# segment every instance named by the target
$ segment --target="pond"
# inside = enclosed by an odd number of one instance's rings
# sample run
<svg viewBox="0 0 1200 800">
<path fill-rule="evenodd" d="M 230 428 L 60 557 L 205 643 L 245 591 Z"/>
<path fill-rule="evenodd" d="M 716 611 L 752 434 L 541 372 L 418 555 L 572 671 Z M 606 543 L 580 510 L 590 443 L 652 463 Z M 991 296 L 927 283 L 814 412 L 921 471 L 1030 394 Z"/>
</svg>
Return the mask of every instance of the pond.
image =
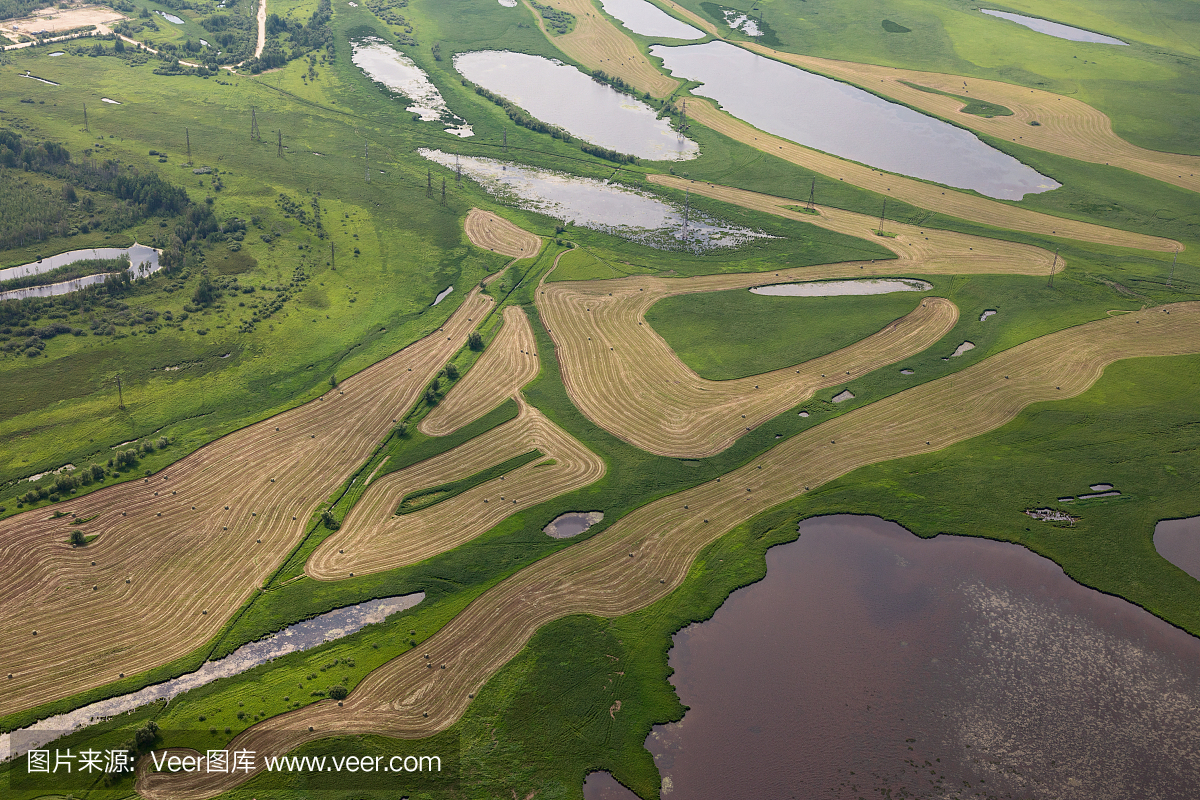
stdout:
<svg viewBox="0 0 1200 800">
<path fill-rule="evenodd" d="M 373 80 L 386 88 L 407 97 L 411 104 L 405 108 L 424 122 L 441 122 L 446 125 L 445 131 L 464 138 L 474 135 L 471 126 L 449 110 L 440 92 L 423 70 L 405 54 L 396 50 L 383 40 L 376 37 L 367 37 L 363 40 L 351 40 L 352 62 Z"/>
<path fill-rule="evenodd" d="M 1196 579 L 1200 581 L 1200 516 L 1191 518 L 1161 521 L 1156 526 L 1153 541 L 1155 548 L 1160 555 Z"/>
<path fill-rule="evenodd" d="M 728 8 L 722 8 L 721 12 L 726 23 L 731 29 L 740 31 L 748 36 L 757 37 L 762 35 L 762 32 L 758 25 L 758 21 L 745 12 L 740 11 Z"/>
<path fill-rule="evenodd" d="M 883 99 L 855 87 L 778 62 L 723 42 L 671 47 L 653 45 L 651 50 L 674 76 L 703 82 L 693 93 L 716 99 L 724 110 L 762 130 L 818 150 L 884 170 L 978 192 L 989 197 L 1018 200 L 1027 194 L 1049 191 L 1061 185 L 1010 156 L 987 145 L 970 132 Z"/>
<path fill-rule="evenodd" d="M 659 249 L 696 251 L 720 247 L 735 247 L 755 239 L 770 238 L 766 233 L 734 225 L 679 207 L 650 194 L 617 184 L 480 157 L 461 156 L 421 147 L 418 152 L 424 157 L 450 169 L 458 165 L 464 175 L 479 183 L 491 194 L 520 208 L 541 213 L 564 222 L 603 231 Z"/>
<path fill-rule="evenodd" d="M 0 281 L 32 275 L 38 275 L 75 262 L 85 260 L 116 259 L 127 255 L 131 265 L 128 271 L 134 279 L 152 274 L 160 269 L 159 252 L 153 248 L 136 243 L 128 248 L 98 248 L 75 250 L 49 257 L 23 265 L 0 270 Z M 63 295 L 87 286 L 105 283 L 110 273 L 99 273 L 69 281 L 0 292 L 0 301 Z"/>
<path fill-rule="evenodd" d="M 173 14 L 160 11 L 155 12 L 159 14 L 165 19 L 172 24 L 180 25 L 184 24 L 185 21 L 181 18 Z"/>
<path fill-rule="evenodd" d="M 1031 17 L 1013 13 L 987 9 L 979 9 L 983 14 L 1011 21 L 1041 33 L 1070 41 L 1119 45 L 1127 45 L 1128 43 L 1112 37 L 1039 18 Z"/>
<path fill-rule="evenodd" d="M 813 297 L 859 295 L 871 295 L 909 291 L 929 291 L 933 286 L 925 281 L 898 279 L 864 279 L 866 280 L 822 281 L 766 285 L 751 288 L 749 292 L 760 295 Z"/>
<path fill-rule="evenodd" d="M 674 130 L 667 119 L 658 119 L 656 110 L 636 99 L 595 80 L 574 67 L 544 57 L 506 51 L 477 51 L 454 56 L 454 67 L 467 79 L 519 106 L 537 119 L 560 128 L 592 144 L 648 160 L 684 160 L 698 156 L 698 145 Z"/>
<path fill-rule="evenodd" d="M 47 718 L 10 734 L 0 734 L 0 753 L 7 757 L 18 756 L 75 730 L 159 700 L 168 700 L 182 693 L 222 678 L 233 676 L 290 653 L 303 651 L 357 632 L 367 625 L 383 622 L 388 616 L 413 607 L 424 599 L 424 592 L 374 600 L 334 610 L 288 627 L 264 639 L 244 645 L 222 659 L 208 662 L 195 672 L 125 695 L 96 702 L 67 713 Z"/>
<path fill-rule="evenodd" d="M 647 0 L 601 0 L 601 5 L 606 13 L 622 22 L 627 29 L 644 36 L 665 37 L 687 40 L 702 38 L 705 34 L 701 31 L 671 16 Z"/>
<path fill-rule="evenodd" d="M 1200 641 L 1134 605 L 1076 584 L 1055 564 L 1015 544 L 965 537 L 916 538 L 896 524 L 869 517 L 836 516 L 802 522 L 799 540 L 768 551 L 766 579 L 734 592 L 711 619 L 676 633 L 669 661 L 679 698 L 689 709 L 680 723 L 656 726 L 647 740 L 672 800 L 718 797 L 1019 797 L 1034 800 L 1186 798 L 1200 782 L 1200 740 L 1193 729 L 1200 706 Z"/>
<path fill-rule="evenodd" d="M 448 287 L 437 294 L 432 304 L 435 306 L 439 304 L 454 290 L 454 285 L 449 285 Z"/>
<path fill-rule="evenodd" d="M 559 516 L 549 523 L 543 530 L 548 535 L 554 538 L 570 538 L 578 535 L 586 531 L 603 520 L 604 514 L 598 511 L 591 512 L 570 512 Z"/>
</svg>

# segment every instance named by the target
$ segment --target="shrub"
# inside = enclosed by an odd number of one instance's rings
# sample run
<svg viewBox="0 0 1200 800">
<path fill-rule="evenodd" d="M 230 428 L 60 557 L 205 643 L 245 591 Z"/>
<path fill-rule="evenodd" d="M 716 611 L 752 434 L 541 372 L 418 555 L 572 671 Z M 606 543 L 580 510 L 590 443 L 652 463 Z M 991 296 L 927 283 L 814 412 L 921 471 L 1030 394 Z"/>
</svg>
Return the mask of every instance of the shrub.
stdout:
<svg viewBox="0 0 1200 800">
<path fill-rule="evenodd" d="M 330 698 L 339 701 L 344 700 L 348 695 L 348 691 L 345 686 L 335 685 L 328 688 L 327 693 Z"/>
</svg>

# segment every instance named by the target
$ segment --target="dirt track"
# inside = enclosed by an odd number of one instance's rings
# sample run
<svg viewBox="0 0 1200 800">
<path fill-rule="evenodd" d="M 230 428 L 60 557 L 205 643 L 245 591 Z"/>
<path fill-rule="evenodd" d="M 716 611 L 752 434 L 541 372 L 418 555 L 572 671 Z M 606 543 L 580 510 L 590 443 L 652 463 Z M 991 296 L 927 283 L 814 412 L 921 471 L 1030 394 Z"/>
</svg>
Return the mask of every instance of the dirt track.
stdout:
<svg viewBox="0 0 1200 800">
<path fill-rule="evenodd" d="M 679 586 L 701 548 L 754 515 L 863 465 L 939 449 L 995 429 L 1011 420 L 1028 404 L 1076 396 L 1091 386 L 1108 363 L 1123 358 L 1200 352 L 1200 303 L 1185 303 L 1103 319 L 1027 342 L 948 377 L 922 385 L 854 411 L 787 440 L 746 465 L 711 482 L 646 505 L 594 537 L 536 563 L 483 594 L 426 643 L 369 674 L 340 707 L 329 700 L 262 722 L 235 738 L 229 748 L 254 750 L 259 756 L 284 754 L 307 742 L 333 735 L 373 733 L 405 738 L 422 738 L 452 725 L 468 707 L 470 694 L 520 651 L 538 627 L 577 612 L 615 618 L 644 608 Z M 206 798 L 244 782 L 245 775 L 143 775 L 136 786 L 148 798 Z"/>
<path fill-rule="evenodd" d="M 14 676 L 0 684 L 0 714 L 21 710 L 139 673 L 190 653 L 210 639 L 296 544 L 316 507 L 362 463 L 477 324 L 493 300 L 473 291 L 440 330 L 350 378 L 321 398 L 221 438 L 148 479 L 126 483 L 0 521 L 0 568 L 7 577 L 0 585 L 0 669 Z M 51 519 L 54 510 L 95 518 L 77 528 L 100 538 L 83 549 L 67 545 L 70 517 Z"/>
<path fill-rule="evenodd" d="M 636 44 L 597 11 L 589 0 L 543 0 L 544 3 L 576 15 L 576 27 L 567 35 L 550 35 L 540 15 L 527 4 L 549 41 L 569 57 L 593 69 L 601 69 L 609 75 L 619 77 L 641 92 L 648 91 L 655 97 L 665 97 L 671 94 L 681 82 L 660 72 Z"/>
<path fill-rule="evenodd" d="M 537 255 L 541 245 L 541 239 L 496 214 L 472 207 L 464 223 L 465 231 L 470 241 L 477 246 L 516 259 L 531 258 Z"/>
<path fill-rule="evenodd" d="M 514 395 L 538 374 L 539 366 L 532 329 L 525 314 L 520 308 L 510 306 L 504 310 L 504 320 L 502 329 L 473 367 L 453 387 L 443 401 L 425 416 L 418 426 L 420 432 L 434 436 L 445 436 L 486 414 L 506 399 Z"/>
<path fill-rule="evenodd" d="M 317 548 L 306 565 L 307 574 L 319 580 L 334 580 L 391 569 L 418 562 L 461 545 L 490 530 L 509 516 L 601 479 L 606 470 L 605 462 L 535 409 L 522 402 L 519 417 L 444 454 L 375 480 L 348 516 L 339 530 Z M 547 456 L 421 511 L 399 516 L 393 512 L 405 494 L 465 478 L 536 448 Z"/>
</svg>

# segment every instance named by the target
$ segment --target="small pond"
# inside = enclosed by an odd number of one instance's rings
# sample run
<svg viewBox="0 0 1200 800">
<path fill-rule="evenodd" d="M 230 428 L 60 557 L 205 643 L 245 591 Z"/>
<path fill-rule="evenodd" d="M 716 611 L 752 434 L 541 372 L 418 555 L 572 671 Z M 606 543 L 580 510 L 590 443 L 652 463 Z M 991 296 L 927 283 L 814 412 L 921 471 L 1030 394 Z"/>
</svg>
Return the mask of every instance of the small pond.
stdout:
<svg viewBox="0 0 1200 800">
<path fill-rule="evenodd" d="M 702 38 L 705 34 L 701 31 L 677 19 L 646 0 L 601 0 L 601 5 L 606 13 L 622 22 L 627 29 L 644 36 L 665 37 L 686 40 Z"/>
<path fill-rule="evenodd" d="M 758 21 L 745 12 L 740 11 L 728 8 L 722 8 L 721 11 L 726 24 L 733 30 L 737 30 L 751 37 L 757 37 L 762 35 L 762 32 L 758 25 Z"/>
<path fill-rule="evenodd" d="M 290 653 L 303 651 L 357 632 L 367 625 L 383 622 L 388 616 L 413 607 L 424 599 L 424 592 L 374 600 L 334 610 L 288 627 L 264 639 L 244 645 L 222 659 L 208 662 L 196 671 L 133 693 L 97 702 L 64 714 L 53 716 L 10 734 L 0 734 L 0 752 L 12 758 L 83 727 L 159 700 L 166 700 L 219 679 L 233 676 Z"/>
<path fill-rule="evenodd" d="M 173 24 L 180 25 L 184 24 L 185 21 L 181 18 L 173 14 L 161 11 L 157 11 L 157 13 L 169 22 Z"/>
<path fill-rule="evenodd" d="M 464 175 L 479 183 L 490 193 L 521 208 L 537 212 L 565 222 L 603 231 L 659 249 L 703 250 L 718 247 L 734 247 L 754 239 L 771 238 L 766 233 L 732 225 L 691 211 L 684 229 L 685 210 L 649 194 L 617 184 L 480 157 L 458 156 L 457 162 Z M 426 158 L 450 169 L 455 169 L 456 155 L 422 147 L 418 152 Z"/>
<path fill-rule="evenodd" d="M 820 281 L 780 284 L 753 287 L 749 291 L 755 294 L 773 296 L 793 296 L 808 297 L 858 295 L 871 295 L 909 291 L 927 291 L 933 288 L 931 284 L 918 280 L 890 279 L 866 279 L 864 280 Z"/>
<path fill-rule="evenodd" d="M 116 259 L 125 256 L 129 257 L 131 266 L 128 271 L 134 279 L 152 274 L 160 269 L 159 250 L 135 243 L 130 248 L 98 248 L 75 250 L 44 258 L 39 261 L 15 267 L 0 269 L 0 281 L 31 275 L 37 275 L 82 260 Z M 0 292 L 0 301 L 63 295 L 87 286 L 105 283 L 110 273 L 99 273 L 69 281 Z"/>
<path fill-rule="evenodd" d="M 446 131 L 464 138 L 474 135 L 471 126 L 449 110 L 442 95 L 423 70 L 405 54 L 396 50 L 384 41 L 376 37 L 368 37 L 361 40 L 351 40 L 352 62 L 373 80 L 388 89 L 407 97 L 411 104 L 405 109 L 414 114 L 423 122 L 444 122 Z"/>
<path fill-rule="evenodd" d="M 1060 186 L 1016 159 L 983 143 L 972 133 L 851 86 L 744 50 L 724 42 L 713 42 L 675 47 L 651 46 L 652 53 L 664 59 L 664 65 L 674 76 L 703 82 L 692 92 L 716 99 L 725 111 L 767 132 L 828 153 L 891 172 L 976 191 L 989 197 L 1017 200 L 1030 193 L 1044 192 Z"/>
<path fill-rule="evenodd" d="M 1054 22 L 1047 20 L 1013 13 L 987 9 L 979 9 L 983 14 L 1011 21 L 1041 33 L 1070 41 L 1119 45 L 1128 45 L 1124 41 L 1097 33 Z"/>
<path fill-rule="evenodd" d="M 1153 543 L 1159 554 L 1198 580 L 1200 580 L 1200 517 L 1161 521 L 1156 525 Z"/>
<path fill-rule="evenodd" d="M 521 107 L 537 119 L 560 128 L 592 144 L 649 160 L 678 160 L 694 158 L 698 153 L 697 145 L 671 128 L 667 119 L 658 119 L 656 110 L 642 102 L 593 79 L 579 69 L 544 57 L 506 51 L 477 51 L 454 56 L 454 66 L 465 78 Z"/>
<path fill-rule="evenodd" d="M 432 304 L 435 306 L 439 304 L 454 290 L 454 285 L 449 285 L 448 287 L 437 294 Z"/>
<path fill-rule="evenodd" d="M 709 620 L 676 633 L 669 660 L 677 693 L 689 709 L 680 723 L 656 726 L 647 741 L 672 800 L 701 798 L 1018 797 L 1033 800 L 1116 800 L 1189 797 L 1200 783 L 1200 740 L 1194 729 L 1200 706 L 1200 641 L 1124 600 L 1088 589 L 1070 580 L 1057 565 L 1015 544 L 965 537 L 916 538 L 896 524 L 869 517 L 832 516 L 802 522 L 799 540 L 768 551 L 766 579 L 734 592 Z"/>
<path fill-rule="evenodd" d="M 570 538 L 578 535 L 586 531 L 596 524 L 602 521 L 604 516 L 602 512 L 595 511 L 591 512 L 570 512 L 559 516 L 549 523 L 543 530 L 548 535 L 554 538 Z"/>
</svg>

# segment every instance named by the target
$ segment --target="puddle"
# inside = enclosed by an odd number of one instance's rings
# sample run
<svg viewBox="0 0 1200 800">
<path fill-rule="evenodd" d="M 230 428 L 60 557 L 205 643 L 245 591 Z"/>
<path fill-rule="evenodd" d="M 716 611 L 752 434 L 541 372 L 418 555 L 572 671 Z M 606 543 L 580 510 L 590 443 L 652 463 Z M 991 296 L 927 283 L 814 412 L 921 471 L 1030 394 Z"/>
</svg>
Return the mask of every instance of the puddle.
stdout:
<svg viewBox="0 0 1200 800">
<path fill-rule="evenodd" d="M 491 194 L 522 209 L 538 212 L 564 222 L 607 232 L 657 249 L 698 251 L 718 247 L 735 247 L 752 240 L 771 237 L 766 233 L 736 226 L 693 212 L 684 227 L 685 210 L 652 195 L 616 184 L 481 157 L 459 156 L 458 162 L 464 175 L 479 183 Z M 455 167 L 456 155 L 422 147 L 418 152 L 424 157 L 450 169 Z"/>
<path fill-rule="evenodd" d="M 424 72 L 407 56 L 376 37 L 368 37 L 362 40 L 351 40 L 352 62 L 373 80 L 391 90 L 405 96 L 411 103 L 405 110 L 417 115 L 422 122 L 444 122 L 446 131 L 465 138 L 473 135 L 473 130 L 463 119 L 450 112 L 440 92 Z"/>
<path fill-rule="evenodd" d="M 1091 485 L 1090 484 L 1089 489 L 1094 492 L 1099 491 L 1105 491 L 1113 489 L 1115 485 L 1103 483 Z"/>
<path fill-rule="evenodd" d="M 766 579 L 734 592 L 708 621 L 681 629 L 669 654 L 670 679 L 687 711 L 681 723 L 656 726 L 646 742 L 673 800 L 700 798 L 1019 797 L 1031 800 L 1114 800 L 1189 797 L 1200 781 L 1200 739 L 1194 732 L 1200 704 L 1200 641 L 1132 604 L 1076 584 L 1055 564 L 1015 544 L 965 537 L 917 538 L 893 523 L 869 517 L 832 516 L 802 522 L 799 540 L 768 551 Z"/>
<path fill-rule="evenodd" d="M 209 42 L 201 38 L 202 39 L 199 39 L 200 44 L 205 47 L 210 47 Z"/>
<path fill-rule="evenodd" d="M 671 47 L 654 45 L 650 49 L 673 75 L 703 82 L 692 92 L 718 100 L 724 110 L 762 130 L 816 149 L 881 169 L 978 192 L 989 197 L 1018 200 L 1027 194 L 1052 190 L 1060 185 L 1006 154 L 987 145 L 970 132 L 837 81 L 810 73 L 717 40 L 709 43 Z M 781 98 L 803 98 L 803 102 L 780 102 Z"/>
<path fill-rule="evenodd" d="M 903 375 L 913 375 L 914 373 L 915 372 L 911 369 L 903 369 L 899 371 Z"/>
<path fill-rule="evenodd" d="M 48 54 L 49 57 L 57 57 L 65 55 L 66 54 L 62 51 L 56 51 L 58 52 L 53 52 Z"/>
<path fill-rule="evenodd" d="M 656 110 L 634 98 L 596 81 L 575 67 L 544 57 L 506 51 L 477 51 L 454 56 L 454 67 L 467 79 L 521 107 L 536 119 L 561 128 L 581 139 L 596 145 L 649 160 L 684 160 L 698 156 L 698 146 L 672 129 L 667 119 L 656 119 Z"/>
<path fill-rule="evenodd" d="M 121 105 L 123 104 L 119 101 L 105 97 L 100 98 L 104 103 L 117 105 Z"/>
<path fill-rule="evenodd" d="M 985 310 L 980 317 L 980 321 L 986 321 L 988 318 L 997 314 L 997 310 Z"/>
<path fill-rule="evenodd" d="M 0 281 L 31 275 L 37 275 L 80 260 L 114 259 L 123 256 L 129 256 L 131 265 L 128 271 L 136 278 L 152 274 L 160 269 L 158 250 L 139 244 L 135 244 L 129 248 L 99 248 L 76 250 L 48 257 L 36 262 L 0 270 Z M 90 285 L 102 284 L 112 273 L 98 273 L 69 281 L 0 292 L 0 301 L 25 299 L 32 297 L 46 297 L 63 295 Z"/>
<path fill-rule="evenodd" d="M 0 760 L 18 756 L 75 730 L 162 699 L 171 699 L 177 695 L 219 679 L 236 675 L 281 656 L 308 649 L 355 633 L 367 625 L 382 622 L 390 615 L 415 606 L 424 599 L 424 592 L 370 601 L 332 611 L 290 626 L 262 640 L 244 645 L 223 659 L 206 662 L 199 670 L 130 694 L 97 702 L 68 713 L 51 717 L 9 734 L 0 734 Z"/>
<path fill-rule="evenodd" d="M 757 37 L 762 35 L 762 32 L 758 25 L 758 21 L 743 12 L 734 9 L 726 8 L 722 8 L 721 11 L 726 23 L 731 29 L 739 31 L 751 37 Z"/>
<path fill-rule="evenodd" d="M 601 0 L 601 5 L 606 13 L 619 20 L 625 27 L 634 32 L 645 36 L 666 37 L 687 40 L 702 38 L 705 34 L 701 31 L 671 16 L 646 0 Z"/>
<path fill-rule="evenodd" d="M 603 512 L 593 511 L 591 512 L 570 512 L 559 516 L 549 523 L 543 530 L 549 536 L 560 539 L 573 537 L 586 531 L 591 527 L 603 520 Z"/>
<path fill-rule="evenodd" d="M 436 306 L 450 294 L 454 290 L 454 286 L 452 284 L 437 294 L 434 301 L 433 301 L 432 305 Z"/>
<path fill-rule="evenodd" d="M 26 77 L 45 84 L 53 86 L 59 86 L 60 84 L 37 76 L 33 76 L 29 71 L 20 76 L 22 77 Z"/>
<path fill-rule="evenodd" d="M 933 286 L 925 281 L 896 279 L 865 279 L 864 280 L 824 281 L 767 285 L 752 288 L 748 291 L 759 295 L 812 297 L 858 295 L 872 295 L 908 291 L 928 291 Z"/>
<path fill-rule="evenodd" d="M 987 9 L 979 9 L 983 14 L 1011 21 L 1041 33 L 1050 35 L 1062 39 L 1079 42 L 1112 44 L 1113 45 L 1127 45 L 1127 43 L 1119 39 L 1043 19 L 1018 14 Z"/>
<path fill-rule="evenodd" d="M 855 395 L 848 390 L 844 390 L 832 398 L 832 403 L 841 403 L 855 398 Z"/>
<path fill-rule="evenodd" d="M 975 346 L 972 342 L 966 341 L 959 345 L 951 356 L 951 358 L 961 356 L 965 353 L 975 348 Z"/>
<path fill-rule="evenodd" d="M 810 416 L 809 412 L 803 411 L 802 411 L 797 414 L 801 418 L 809 418 Z"/>
<path fill-rule="evenodd" d="M 583 785 L 583 794 L 584 800 L 639 800 L 638 796 L 629 789 L 617 781 L 610 773 L 601 771 L 588 774 L 585 778 Z M 668 786 L 664 785 L 663 790 L 664 795 L 669 791 Z"/>
<path fill-rule="evenodd" d="M 154 12 L 157 13 L 169 22 L 173 24 L 180 25 L 184 24 L 184 20 L 176 15 L 160 11 Z"/>
<path fill-rule="evenodd" d="M 1153 541 L 1155 548 L 1160 555 L 1196 579 L 1200 580 L 1200 517 L 1161 521 L 1156 525 Z"/>
<path fill-rule="evenodd" d="M 1082 500 L 1100 498 L 1120 496 L 1121 492 L 1113 490 L 1115 491 L 1109 491 L 1085 494 L 1077 496 L 1077 499 Z"/>
<path fill-rule="evenodd" d="M 499 4 L 505 7 L 509 7 L 510 8 L 518 6 L 517 0 L 498 0 Z"/>
</svg>

